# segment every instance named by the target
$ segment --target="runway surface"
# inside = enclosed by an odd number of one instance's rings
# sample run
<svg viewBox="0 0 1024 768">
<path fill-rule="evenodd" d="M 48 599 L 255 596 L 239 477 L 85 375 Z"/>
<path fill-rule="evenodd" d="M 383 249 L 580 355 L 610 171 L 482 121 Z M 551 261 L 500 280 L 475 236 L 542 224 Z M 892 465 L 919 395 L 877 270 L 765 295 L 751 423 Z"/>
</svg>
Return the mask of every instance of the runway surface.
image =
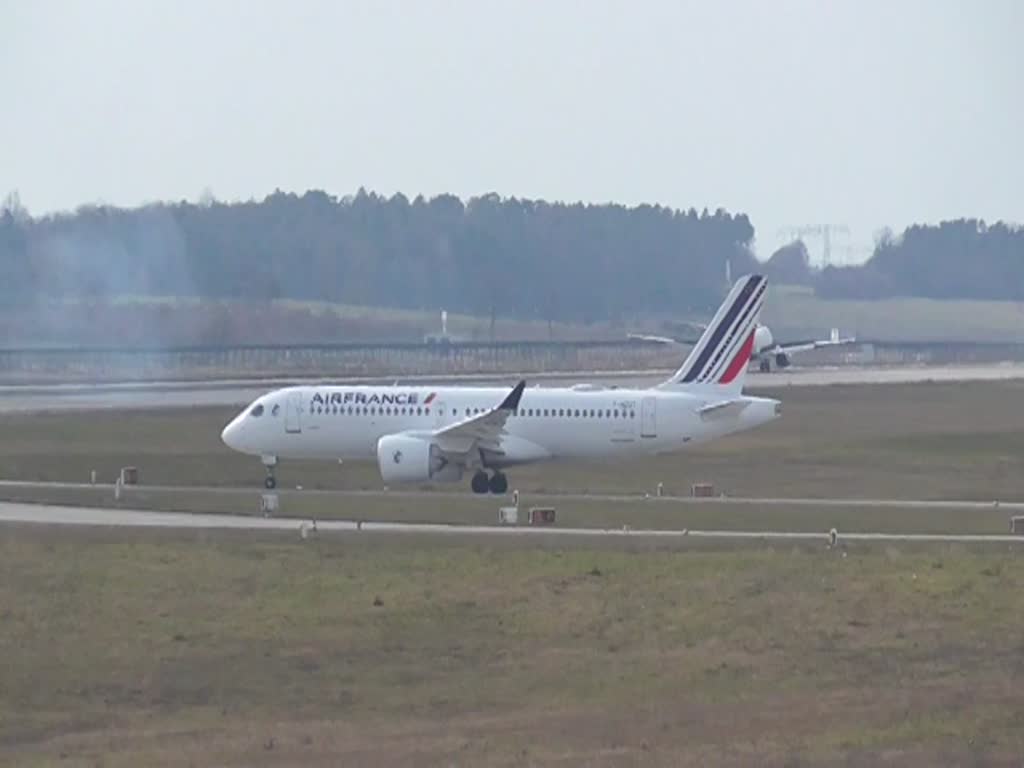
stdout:
<svg viewBox="0 0 1024 768">
<path fill-rule="evenodd" d="M 259 381 L 228 379 L 203 382 L 163 382 L 86 385 L 0 385 L 0 413 L 53 411 L 212 406 L 243 406 L 269 390 L 289 385 L 327 381 L 337 384 L 392 384 L 396 381 L 410 385 L 510 385 L 521 378 L 541 386 L 566 386 L 579 383 L 591 383 L 624 388 L 645 388 L 664 381 L 671 371 L 659 371 L 552 373 L 510 373 L 501 375 L 306 379 L 270 379 Z M 1024 364 L 997 364 L 992 365 L 913 367 L 871 367 L 801 368 L 766 374 L 755 372 L 748 374 L 747 383 L 751 389 L 842 384 L 902 383 L 924 381 L 982 381 L 1024 379 Z"/>
<path fill-rule="evenodd" d="M 259 531 L 279 531 L 310 534 L 315 524 L 308 520 L 226 515 L 152 512 L 123 509 L 119 510 L 10 503 L 0 503 L 0 523 L 179 529 L 225 529 Z M 627 537 L 636 538 L 679 539 L 687 538 L 747 540 L 825 540 L 828 532 L 727 531 L 723 530 L 663 530 L 619 528 L 615 529 L 387 523 L 382 522 L 316 521 L 316 533 L 368 533 L 461 536 Z M 934 534 L 840 533 L 841 540 L 864 541 L 902 541 L 1024 544 L 1024 535 Z"/>
</svg>

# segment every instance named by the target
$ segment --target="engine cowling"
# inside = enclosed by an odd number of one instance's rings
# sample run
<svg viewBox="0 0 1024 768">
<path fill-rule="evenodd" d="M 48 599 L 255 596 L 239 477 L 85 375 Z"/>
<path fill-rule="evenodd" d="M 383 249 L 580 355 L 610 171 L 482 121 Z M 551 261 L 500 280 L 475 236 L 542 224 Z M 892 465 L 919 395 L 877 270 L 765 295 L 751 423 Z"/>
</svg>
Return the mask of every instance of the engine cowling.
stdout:
<svg viewBox="0 0 1024 768">
<path fill-rule="evenodd" d="M 781 369 L 785 368 L 790 366 L 791 362 L 789 356 L 784 352 L 778 352 L 775 357 L 777 367 Z"/>
<path fill-rule="evenodd" d="M 377 445 L 377 456 L 380 473 L 385 483 L 456 482 L 462 478 L 462 465 L 448 462 L 438 446 L 427 439 L 406 435 L 387 435 L 380 438 Z"/>
</svg>

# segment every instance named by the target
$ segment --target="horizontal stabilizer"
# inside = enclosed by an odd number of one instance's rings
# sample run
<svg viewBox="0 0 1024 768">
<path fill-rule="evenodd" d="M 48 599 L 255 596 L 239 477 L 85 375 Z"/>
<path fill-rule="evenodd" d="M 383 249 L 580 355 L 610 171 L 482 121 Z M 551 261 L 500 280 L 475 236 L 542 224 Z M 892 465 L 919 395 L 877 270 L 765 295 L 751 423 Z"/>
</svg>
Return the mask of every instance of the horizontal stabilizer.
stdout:
<svg viewBox="0 0 1024 768">
<path fill-rule="evenodd" d="M 748 406 L 750 401 L 746 399 L 741 398 L 720 401 L 706 405 L 696 411 L 703 421 L 714 421 L 726 419 L 732 419 L 736 417 Z"/>
</svg>

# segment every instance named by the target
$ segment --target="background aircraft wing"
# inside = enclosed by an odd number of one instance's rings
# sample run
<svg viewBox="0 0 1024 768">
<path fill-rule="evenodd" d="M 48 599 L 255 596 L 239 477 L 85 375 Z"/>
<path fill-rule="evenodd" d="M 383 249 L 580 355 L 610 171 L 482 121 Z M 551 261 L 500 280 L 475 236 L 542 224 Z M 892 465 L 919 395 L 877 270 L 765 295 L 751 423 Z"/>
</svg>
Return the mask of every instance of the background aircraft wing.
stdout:
<svg viewBox="0 0 1024 768">
<path fill-rule="evenodd" d="M 658 343 L 663 344 L 690 344 L 694 342 L 681 341 L 672 337 L 634 333 L 629 333 L 626 337 L 630 340 L 634 340 Z"/>
<path fill-rule="evenodd" d="M 664 322 L 672 336 L 640 333 L 627 333 L 627 339 L 665 344 L 675 344 L 687 346 L 694 346 L 699 342 L 699 336 L 707 329 L 707 324 L 688 321 L 678 321 L 671 323 Z M 689 335 L 695 332 L 697 335 Z"/>
<path fill-rule="evenodd" d="M 779 344 L 776 345 L 774 352 L 792 353 L 827 347 L 838 346 L 855 343 L 855 337 L 840 337 L 838 329 L 832 328 L 829 339 L 819 340 L 796 341 Z"/>
<path fill-rule="evenodd" d="M 517 384 L 500 404 L 494 408 L 471 416 L 435 431 L 432 435 L 443 452 L 455 454 L 464 454 L 476 448 L 490 452 L 500 452 L 500 443 L 507 420 L 517 409 L 526 384 L 524 379 Z"/>
<path fill-rule="evenodd" d="M 816 348 L 817 341 L 795 341 L 775 345 L 763 351 L 773 354 L 782 353 L 790 354 L 812 350 Z"/>
</svg>

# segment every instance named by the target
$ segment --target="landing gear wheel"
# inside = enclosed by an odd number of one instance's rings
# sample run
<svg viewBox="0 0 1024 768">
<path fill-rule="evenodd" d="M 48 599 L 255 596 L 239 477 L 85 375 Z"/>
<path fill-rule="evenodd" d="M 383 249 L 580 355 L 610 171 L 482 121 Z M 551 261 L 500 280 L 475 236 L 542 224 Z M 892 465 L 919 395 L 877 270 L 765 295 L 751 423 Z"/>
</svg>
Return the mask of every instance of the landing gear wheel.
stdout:
<svg viewBox="0 0 1024 768">
<path fill-rule="evenodd" d="M 262 455 L 261 460 L 266 470 L 265 489 L 272 490 L 276 488 L 276 479 L 274 473 L 274 469 L 278 462 L 276 455 Z"/>
<path fill-rule="evenodd" d="M 760 372 L 765 373 L 771 373 L 771 364 L 769 360 L 763 359 L 760 363 L 759 368 Z"/>
<path fill-rule="evenodd" d="M 471 482 L 471 488 L 474 493 L 479 494 L 484 494 L 488 493 L 490 481 L 486 473 L 482 471 L 478 471 L 473 476 Z"/>
<path fill-rule="evenodd" d="M 507 478 L 503 473 L 495 472 L 490 478 L 488 483 L 490 492 L 496 495 L 502 495 L 506 493 L 508 489 L 508 483 Z"/>
</svg>

